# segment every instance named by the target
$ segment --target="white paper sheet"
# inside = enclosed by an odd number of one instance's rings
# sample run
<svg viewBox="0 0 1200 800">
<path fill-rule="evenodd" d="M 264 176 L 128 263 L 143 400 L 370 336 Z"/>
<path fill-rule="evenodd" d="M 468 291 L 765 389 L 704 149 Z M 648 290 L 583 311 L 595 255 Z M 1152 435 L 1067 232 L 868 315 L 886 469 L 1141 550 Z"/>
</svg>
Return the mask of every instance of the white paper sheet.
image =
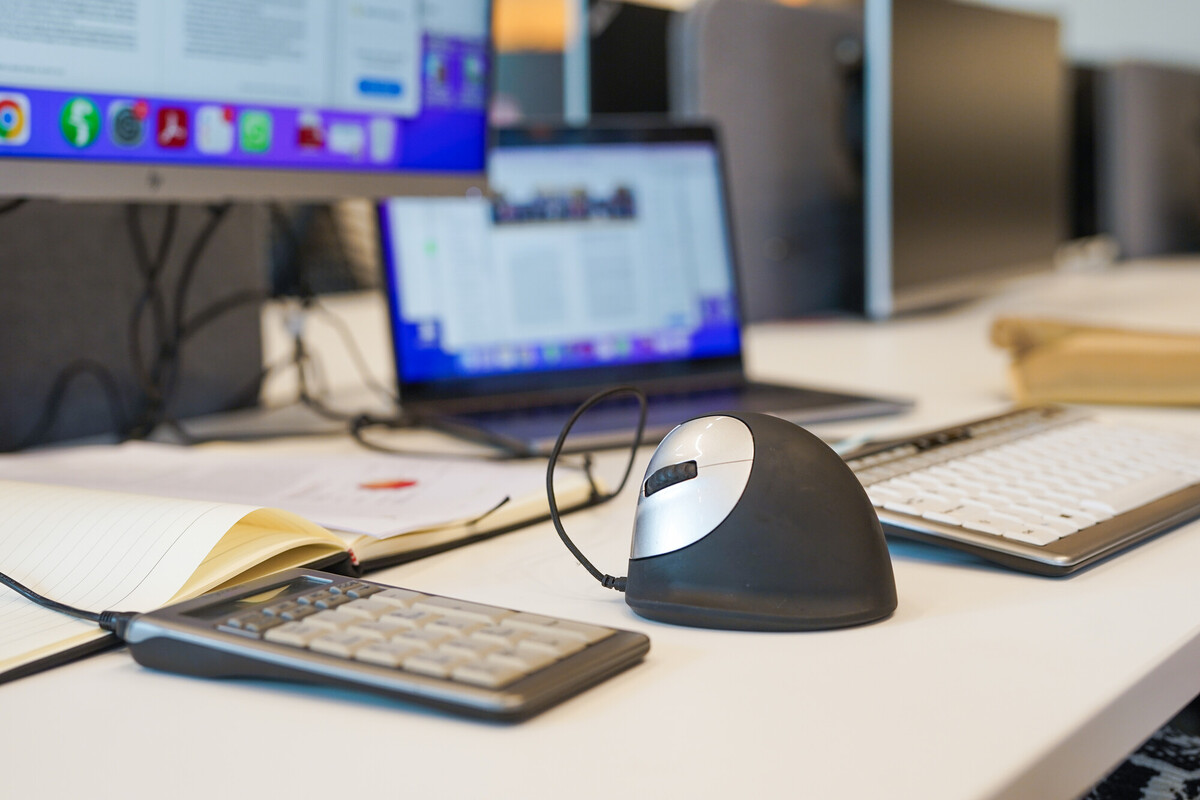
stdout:
<svg viewBox="0 0 1200 800">
<path fill-rule="evenodd" d="M 0 458 L 0 478 L 280 508 L 302 516 L 327 528 L 382 537 L 478 518 L 509 497 L 514 502 L 545 495 L 545 463 L 500 463 L 462 459 L 444 460 L 369 453 L 304 453 L 290 447 L 273 452 L 270 447 L 237 445 L 191 448 L 137 442 L 120 445 L 57 449 Z"/>
</svg>

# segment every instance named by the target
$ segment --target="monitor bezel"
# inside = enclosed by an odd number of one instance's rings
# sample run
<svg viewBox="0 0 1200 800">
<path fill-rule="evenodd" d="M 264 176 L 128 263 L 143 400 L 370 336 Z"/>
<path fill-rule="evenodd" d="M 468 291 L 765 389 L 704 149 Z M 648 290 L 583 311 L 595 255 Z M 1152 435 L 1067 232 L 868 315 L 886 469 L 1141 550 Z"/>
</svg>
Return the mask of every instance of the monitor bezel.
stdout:
<svg viewBox="0 0 1200 800">
<path fill-rule="evenodd" d="M 248 202 L 303 201 L 316 202 L 358 198 L 380 199 L 392 196 L 458 196 L 487 190 L 486 162 L 494 141 L 489 117 L 496 86 L 497 54 L 494 35 L 495 0 L 484 0 L 486 69 L 485 96 L 481 112 L 483 133 L 477 169 L 450 170 L 398 169 L 391 171 L 293 167 L 256 168 L 243 165 L 181 165 L 159 162 L 118 162 L 5 155 L 0 158 L 0 197 L 92 202 Z"/>
<path fill-rule="evenodd" d="M 0 157 L 0 183 L 4 196 L 72 201 L 137 201 L 154 202 L 287 200 L 314 201 L 364 197 L 375 198 L 404 195 L 423 196 L 455 196 L 486 189 L 486 171 L 397 171 L 389 173 L 320 169 L 220 167 L 48 160 L 38 158 Z M 490 150 L 490 135 L 485 133 L 484 151 Z"/>
</svg>

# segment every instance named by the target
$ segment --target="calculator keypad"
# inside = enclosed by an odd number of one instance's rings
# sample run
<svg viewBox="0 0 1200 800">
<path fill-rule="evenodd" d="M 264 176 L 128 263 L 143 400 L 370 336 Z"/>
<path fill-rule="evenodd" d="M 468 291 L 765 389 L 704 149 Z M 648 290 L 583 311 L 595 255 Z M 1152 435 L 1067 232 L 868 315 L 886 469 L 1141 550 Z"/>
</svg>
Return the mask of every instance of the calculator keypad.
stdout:
<svg viewBox="0 0 1200 800">
<path fill-rule="evenodd" d="M 501 688 L 583 650 L 615 633 L 612 629 L 358 581 L 348 580 L 281 599 L 277 604 L 232 616 L 217 623 L 217 629 L 284 645 L 402 671 L 487 688 Z"/>
</svg>

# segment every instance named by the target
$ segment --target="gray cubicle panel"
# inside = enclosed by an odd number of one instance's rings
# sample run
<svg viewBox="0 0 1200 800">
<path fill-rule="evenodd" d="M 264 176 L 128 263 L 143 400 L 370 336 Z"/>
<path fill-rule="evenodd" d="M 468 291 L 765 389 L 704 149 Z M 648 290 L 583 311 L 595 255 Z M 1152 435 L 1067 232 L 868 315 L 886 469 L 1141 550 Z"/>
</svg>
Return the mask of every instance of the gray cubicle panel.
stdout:
<svg viewBox="0 0 1200 800">
<path fill-rule="evenodd" d="M 0 217 L 0 449 L 12 448 L 35 426 L 57 376 L 72 363 L 84 358 L 103 364 L 113 376 L 128 410 L 133 410 L 140 394 L 131 363 L 130 321 L 144 283 L 132 250 L 124 205 L 113 203 L 63 203 L 33 200 Z M 182 351 L 182 370 L 169 412 L 184 417 L 233 408 L 257 400 L 255 383 L 262 370 L 260 308 L 253 303 L 236 308 L 188 340 Z M 200 257 L 186 307 L 189 316 L 217 300 L 243 292 L 266 292 L 266 217 L 258 206 L 233 206 Z M 87 374 L 72 381 L 57 421 L 43 440 L 63 439 L 107 432 L 113 427 L 109 401 L 97 378 Z M 187 252 L 209 216 L 203 206 L 181 206 L 162 280 L 168 307 L 174 304 L 174 291 Z M 142 218 L 152 258 L 165 217 L 165 206 L 146 206 Z M 149 339 L 151 313 L 145 319 L 147 359 L 154 355 Z"/>
<path fill-rule="evenodd" d="M 672 113 L 686 117 L 698 116 L 715 121 L 723 134 L 730 177 L 732 208 L 747 317 L 751 320 L 794 317 L 823 311 L 861 308 L 862 283 L 861 104 L 862 15 L 858 10 L 784 6 L 767 0 L 702 0 L 672 19 L 668 46 Z"/>
<path fill-rule="evenodd" d="M 1145 63 L 1127 63 L 1099 69 L 1094 93 L 1097 146 L 1096 184 L 1099 227 L 1114 236 L 1124 257 L 1136 258 L 1169 253 L 1200 251 L 1200 70 Z"/>
</svg>

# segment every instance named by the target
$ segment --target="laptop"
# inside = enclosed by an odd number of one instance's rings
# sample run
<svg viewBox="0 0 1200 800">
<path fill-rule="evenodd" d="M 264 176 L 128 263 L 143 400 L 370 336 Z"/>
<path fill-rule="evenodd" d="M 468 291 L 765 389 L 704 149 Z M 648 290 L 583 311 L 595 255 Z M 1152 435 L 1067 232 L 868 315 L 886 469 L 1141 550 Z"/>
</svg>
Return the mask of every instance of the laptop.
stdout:
<svg viewBox="0 0 1200 800">
<path fill-rule="evenodd" d="M 823 389 L 766 384 L 747 380 L 743 364 L 741 303 L 719 143 L 714 128 L 703 126 L 624 126 L 499 129 L 489 163 L 490 198 L 391 199 L 379 204 L 383 262 L 401 410 L 408 420 L 497 444 L 521 455 L 546 454 L 576 405 L 601 389 L 624 384 L 637 386 L 649 396 L 646 442 L 655 441 L 686 418 L 719 411 L 759 411 L 804 424 L 898 412 L 910 405 L 903 401 Z M 635 403 L 598 405 L 573 427 L 569 449 L 628 445 L 637 420 Z"/>
</svg>

